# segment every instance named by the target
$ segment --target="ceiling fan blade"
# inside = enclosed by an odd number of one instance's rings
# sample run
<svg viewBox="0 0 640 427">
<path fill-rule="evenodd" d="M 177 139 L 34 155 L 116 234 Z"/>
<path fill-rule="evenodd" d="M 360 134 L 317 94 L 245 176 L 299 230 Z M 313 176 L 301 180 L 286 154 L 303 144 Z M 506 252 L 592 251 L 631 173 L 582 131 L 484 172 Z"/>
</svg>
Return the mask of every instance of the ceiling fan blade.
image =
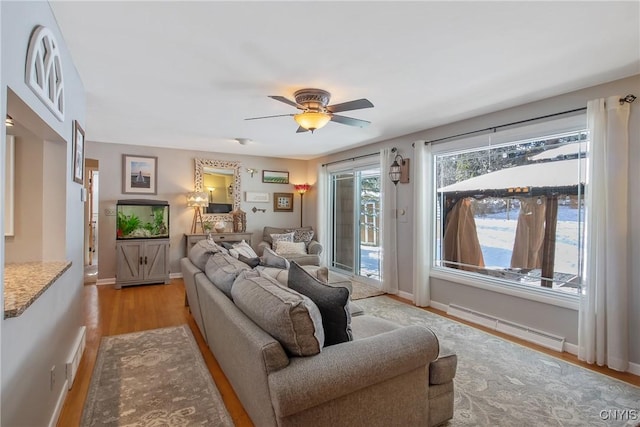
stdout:
<svg viewBox="0 0 640 427">
<path fill-rule="evenodd" d="M 264 116 L 258 117 L 246 118 L 243 120 L 252 120 L 268 118 L 283 117 L 288 116 L 292 116 L 295 114 L 279 114 L 281 115 L 276 115 Z"/>
<path fill-rule="evenodd" d="M 294 101 L 291 100 L 282 96 L 268 96 L 273 99 L 284 103 L 295 107 L 299 109 L 304 109 L 304 107 Z"/>
<path fill-rule="evenodd" d="M 369 100 L 363 98 L 360 99 L 332 105 L 326 107 L 328 111 L 333 113 L 345 111 L 361 109 L 375 107 Z"/>
<path fill-rule="evenodd" d="M 368 121 L 348 117 L 344 116 L 336 115 L 332 115 L 331 120 L 331 121 L 347 125 L 360 127 L 363 128 L 369 125 L 371 123 Z"/>
<path fill-rule="evenodd" d="M 309 132 L 307 131 L 309 130 L 304 128 L 300 126 L 299 126 L 296 132 L 297 133 Z"/>
</svg>

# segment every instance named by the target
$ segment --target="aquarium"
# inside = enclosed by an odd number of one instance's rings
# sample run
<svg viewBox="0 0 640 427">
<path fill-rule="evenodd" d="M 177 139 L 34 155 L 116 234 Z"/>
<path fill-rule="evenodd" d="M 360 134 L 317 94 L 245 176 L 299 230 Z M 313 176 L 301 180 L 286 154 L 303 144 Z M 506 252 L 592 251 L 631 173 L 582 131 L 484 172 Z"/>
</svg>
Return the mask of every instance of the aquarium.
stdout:
<svg viewBox="0 0 640 427">
<path fill-rule="evenodd" d="M 169 238 L 169 206 L 168 201 L 140 199 L 131 199 L 129 200 L 118 200 L 116 209 L 117 213 L 117 222 L 116 227 L 117 239 L 132 239 Z"/>
</svg>

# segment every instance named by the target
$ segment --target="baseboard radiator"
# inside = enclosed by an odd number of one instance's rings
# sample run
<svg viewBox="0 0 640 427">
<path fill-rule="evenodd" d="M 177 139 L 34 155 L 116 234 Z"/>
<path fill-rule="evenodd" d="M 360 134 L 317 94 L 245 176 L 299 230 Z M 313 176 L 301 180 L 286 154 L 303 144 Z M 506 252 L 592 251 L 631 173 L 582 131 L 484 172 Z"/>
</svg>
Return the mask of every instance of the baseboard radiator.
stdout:
<svg viewBox="0 0 640 427">
<path fill-rule="evenodd" d="M 77 373 L 80 362 L 86 346 L 86 326 L 82 326 L 75 341 L 70 355 L 66 363 L 66 377 L 68 386 L 68 390 L 72 388 L 73 382 Z"/>
<path fill-rule="evenodd" d="M 502 319 L 464 307 L 453 304 L 449 304 L 447 311 L 449 315 L 460 318 L 509 335 L 537 344 L 546 348 L 560 352 L 564 351 L 564 346 L 565 338 Z"/>
</svg>

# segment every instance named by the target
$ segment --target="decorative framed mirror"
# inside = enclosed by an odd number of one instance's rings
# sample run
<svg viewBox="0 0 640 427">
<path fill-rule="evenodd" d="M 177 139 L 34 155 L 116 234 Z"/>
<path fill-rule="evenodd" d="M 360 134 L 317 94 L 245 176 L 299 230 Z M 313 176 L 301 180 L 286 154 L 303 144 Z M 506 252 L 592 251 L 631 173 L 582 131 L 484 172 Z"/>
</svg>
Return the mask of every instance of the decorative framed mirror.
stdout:
<svg viewBox="0 0 640 427">
<path fill-rule="evenodd" d="M 240 162 L 195 158 L 195 191 L 208 193 L 209 197 L 209 205 L 203 213 L 203 222 L 214 222 L 223 221 L 227 223 L 231 223 L 233 219 L 231 211 L 240 209 L 241 195 L 241 189 Z"/>
</svg>

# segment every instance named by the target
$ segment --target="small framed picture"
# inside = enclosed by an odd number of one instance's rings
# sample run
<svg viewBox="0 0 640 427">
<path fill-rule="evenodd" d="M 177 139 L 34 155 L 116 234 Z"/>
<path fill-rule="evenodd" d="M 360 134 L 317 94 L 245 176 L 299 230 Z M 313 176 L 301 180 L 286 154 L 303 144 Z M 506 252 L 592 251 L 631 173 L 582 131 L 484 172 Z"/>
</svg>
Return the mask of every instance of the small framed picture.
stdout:
<svg viewBox="0 0 640 427">
<path fill-rule="evenodd" d="M 252 192 L 248 191 L 246 192 L 245 193 L 245 201 L 248 202 L 268 203 L 270 200 L 269 193 L 265 192 Z"/>
<path fill-rule="evenodd" d="M 289 171 L 275 171 L 263 170 L 263 174 L 262 181 L 264 183 L 289 184 Z"/>
<path fill-rule="evenodd" d="M 293 212 L 293 193 L 274 193 L 274 212 Z"/>
<path fill-rule="evenodd" d="M 84 131 L 78 122 L 74 120 L 73 123 L 73 180 L 77 183 L 83 184 L 84 180 L 84 141 L 85 135 Z"/>
<path fill-rule="evenodd" d="M 157 190 L 156 186 L 157 182 L 157 157 L 143 156 L 138 156 L 123 154 L 123 185 L 122 192 L 126 194 L 144 194 L 157 195 Z"/>
</svg>

